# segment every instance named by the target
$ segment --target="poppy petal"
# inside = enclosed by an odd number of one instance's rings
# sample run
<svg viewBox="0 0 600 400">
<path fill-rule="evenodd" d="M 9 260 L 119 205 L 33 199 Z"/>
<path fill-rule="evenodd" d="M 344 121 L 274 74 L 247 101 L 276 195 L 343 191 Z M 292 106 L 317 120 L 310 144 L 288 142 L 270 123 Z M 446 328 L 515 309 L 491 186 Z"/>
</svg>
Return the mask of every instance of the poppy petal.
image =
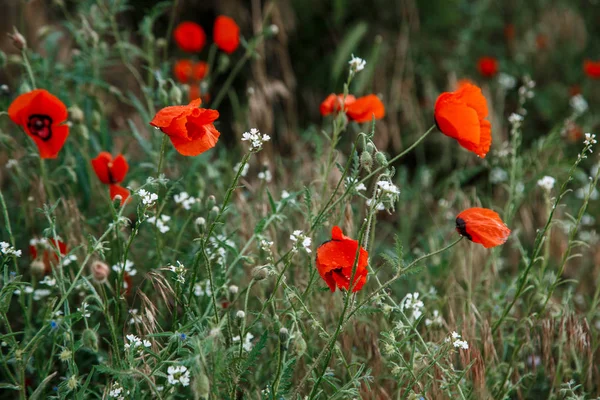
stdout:
<svg viewBox="0 0 600 400">
<path fill-rule="evenodd" d="M 109 184 L 113 183 L 110 178 L 110 174 L 108 165 L 112 159 L 112 155 L 107 152 L 101 152 L 96 158 L 92 159 L 91 163 L 94 170 L 97 176 L 101 182 L 105 184 Z"/>
<path fill-rule="evenodd" d="M 51 159 L 56 158 L 66 141 L 69 134 L 69 126 L 65 125 L 52 125 L 52 135 L 49 140 L 42 140 L 36 135 L 30 132 L 29 128 L 25 127 L 26 132 L 34 141 L 37 146 L 40 153 L 40 157 L 44 159 Z"/>
<path fill-rule="evenodd" d="M 240 30 L 238 24 L 231 18 L 223 15 L 216 17 L 213 33 L 213 38 L 217 46 L 226 53 L 231 54 L 238 48 L 240 41 Z"/>
<path fill-rule="evenodd" d="M 109 188 L 110 199 L 114 201 L 116 196 L 121 196 L 120 206 L 121 204 L 121 206 L 126 203 L 129 199 L 130 195 L 130 191 L 127 189 L 118 185 L 114 184 L 112 184 Z"/>
<path fill-rule="evenodd" d="M 187 110 L 189 106 L 168 106 L 158 111 L 150 123 L 153 126 L 160 128 L 167 128 L 170 126 L 174 119 L 181 117 Z"/>
<path fill-rule="evenodd" d="M 218 140 L 220 134 L 212 124 L 203 126 L 197 129 L 202 130 L 202 133 L 197 132 L 195 133 L 198 137 L 194 139 L 188 139 L 177 136 L 169 136 L 170 139 L 173 145 L 180 154 L 187 156 L 196 156 L 214 147 Z"/>
<path fill-rule="evenodd" d="M 482 120 L 488 116 L 488 110 L 486 98 L 484 97 L 480 88 L 470 83 L 462 83 L 456 93 L 466 104 L 469 107 L 473 109 L 477 112 L 478 117 Z"/>
<path fill-rule="evenodd" d="M 110 171 L 111 173 L 113 183 L 118 183 L 123 181 L 128 171 L 128 164 L 125 158 L 120 154 L 113 159 L 112 163 L 112 167 Z"/>
<path fill-rule="evenodd" d="M 378 96 L 373 94 L 365 96 L 359 98 L 347 105 L 346 109 L 346 113 L 350 119 L 360 123 L 364 122 L 368 122 L 372 120 L 372 118 L 379 119 L 383 118 L 385 115 L 385 108 Z"/>
<path fill-rule="evenodd" d="M 458 140 L 460 144 L 464 147 L 468 145 L 474 148 L 479 144 L 480 136 L 480 122 L 476 111 L 459 100 L 450 93 L 444 93 L 437 99 L 435 107 L 435 120 L 438 127 L 441 132 L 448 136 Z"/>
<path fill-rule="evenodd" d="M 27 93 L 22 94 L 13 100 L 8 109 L 8 113 L 11 120 L 15 123 L 19 125 L 26 125 L 29 113 L 25 112 L 30 105 L 33 98 L 39 95 L 43 90 L 39 89 L 40 90 L 34 90 Z"/>
</svg>

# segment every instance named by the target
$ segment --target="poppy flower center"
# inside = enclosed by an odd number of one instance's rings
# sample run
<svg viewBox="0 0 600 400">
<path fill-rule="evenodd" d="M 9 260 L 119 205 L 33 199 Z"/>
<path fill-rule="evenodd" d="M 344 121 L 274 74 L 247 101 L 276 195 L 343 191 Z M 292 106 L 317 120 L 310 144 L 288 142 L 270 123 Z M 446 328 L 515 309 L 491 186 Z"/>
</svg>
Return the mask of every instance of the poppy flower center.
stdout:
<svg viewBox="0 0 600 400">
<path fill-rule="evenodd" d="M 456 221 L 456 229 L 459 234 L 463 236 L 467 237 L 467 239 L 472 240 L 472 239 L 471 235 L 467 233 L 466 228 L 466 222 L 461 218 L 457 218 Z"/>
<path fill-rule="evenodd" d="M 41 140 L 46 141 L 50 139 L 52 135 L 52 119 L 46 115 L 35 114 L 30 116 L 28 122 L 27 126 L 30 132 L 34 135 L 40 138 Z"/>
</svg>

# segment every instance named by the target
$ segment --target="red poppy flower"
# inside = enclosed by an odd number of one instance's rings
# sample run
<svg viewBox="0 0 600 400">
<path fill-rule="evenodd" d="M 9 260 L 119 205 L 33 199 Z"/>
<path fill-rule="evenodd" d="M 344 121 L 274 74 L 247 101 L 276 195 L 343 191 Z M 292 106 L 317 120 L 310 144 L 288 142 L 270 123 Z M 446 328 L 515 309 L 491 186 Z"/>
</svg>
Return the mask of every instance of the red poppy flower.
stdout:
<svg viewBox="0 0 600 400">
<path fill-rule="evenodd" d="M 498 73 L 498 62 L 495 58 L 486 56 L 479 59 L 477 64 L 477 68 L 481 75 L 485 77 L 490 78 L 494 76 Z"/>
<path fill-rule="evenodd" d="M 59 240 L 51 239 L 47 239 L 33 239 L 30 243 L 29 247 L 32 258 L 35 260 L 39 257 L 44 265 L 44 273 L 47 274 L 51 272 L 52 266 L 58 264 L 59 258 L 57 254 L 57 249 L 61 256 L 66 256 L 68 249 L 66 244 Z M 41 254 L 37 251 L 41 249 Z"/>
<path fill-rule="evenodd" d="M 110 199 L 114 201 L 116 196 L 121 196 L 120 206 L 126 203 L 129 199 L 130 195 L 130 191 L 127 189 L 119 185 L 115 184 L 111 184 L 109 188 Z"/>
<path fill-rule="evenodd" d="M 332 93 L 321 103 L 320 108 L 320 112 L 322 116 L 326 116 L 335 113 L 339 112 L 342 108 L 342 104 L 344 105 L 343 109 L 347 109 L 348 105 L 356 101 L 355 96 L 351 95 L 347 95 L 344 100 L 344 95 L 340 94 L 336 95 Z"/>
<path fill-rule="evenodd" d="M 213 38 L 217 46 L 223 51 L 229 54 L 233 53 L 238 48 L 240 41 L 240 30 L 238 24 L 231 18 L 223 15 L 216 17 L 213 33 Z"/>
<path fill-rule="evenodd" d="M 460 234 L 473 242 L 481 244 L 486 248 L 494 247 L 505 243 L 510 235 L 510 229 L 506 226 L 497 213 L 489 209 L 483 208 L 470 208 L 460 213 L 456 219 L 456 231 Z"/>
<path fill-rule="evenodd" d="M 593 79 L 597 79 L 600 78 L 600 61 L 585 60 L 584 65 L 584 71 L 587 76 Z"/>
<path fill-rule="evenodd" d="M 205 61 L 200 61 L 195 63 L 188 59 L 181 59 L 174 64 L 173 73 L 175 77 L 180 83 L 184 83 L 201 81 L 206 75 L 208 71 L 208 65 Z"/>
<path fill-rule="evenodd" d="M 180 49 L 186 52 L 200 52 L 203 48 L 206 42 L 206 35 L 202 27 L 194 22 L 186 21 L 179 24 L 175 29 L 173 33 L 174 40 Z"/>
<path fill-rule="evenodd" d="M 68 115 L 66 106 L 56 97 L 43 89 L 37 89 L 21 95 L 16 98 L 11 104 L 8 109 L 8 114 L 12 121 L 21 126 L 29 136 L 33 139 L 39 150 L 41 158 L 56 158 L 67 138 L 69 133 L 69 126 L 61 124 L 67 119 Z"/>
<path fill-rule="evenodd" d="M 479 157 L 484 158 L 488 152 L 492 142 L 491 131 L 491 125 L 489 121 L 485 120 L 488 114 L 488 110 L 486 100 L 482 94 L 480 88 L 470 83 L 464 83 L 454 92 L 446 92 L 441 94 L 436 101 L 434 115 L 436 124 L 439 130 L 446 135 L 457 140 L 461 146 L 470 151 L 476 153 Z"/>
<path fill-rule="evenodd" d="M 322 278 L 327 284 L 333 293 L 337 287 L 348 290 L 358 246 L 358 241 L 345 236 L 337 225 L 332 228 L 332 240 L 324 243 L 317 250 L 316 265 L 319 273 Z M 360 250 L 354 278 L 352 291 L 356 292 L 362 289 L 367 279 L 368 252 L 362 246 Z"/>
<path fill-rule="evenodd" d="M 373 119 L 371 118 L 380 119 L 385 116 L 385 108 L 379 97 L 373 94 L 365 96 L 359 98 L 347 105 L 346 109 L 346 113 L 349 119 L 360 123 L 365 122 L 369 122 Z"/>
<path fill-rule="evenodd" d="M 215 146 L 220 135 L 213 123 L 219 116 L 219 112 L 215 110 L 200 108 L 201 100 L 197 99 L 191 102 L 186 106 L 172 106 L 163 108 L 158 112 L 150 123 L 151 125 L 161 129 L 164 133 L 168 135 L 173 145 L 180 154 L 188 156 L 194 156 L 202 153 Z"/>
<path fill-rule="evenodd" d="M 128 170 L 128 164 L 125 158 L 120 154 L 113 159 L 112 155 L 107 152 L 101 152 L 98 156 L 91 161 L 94 170 L 100 181 L 105 184 L 114 184 L 122 182 L 126 175 Z"/>
</svg>

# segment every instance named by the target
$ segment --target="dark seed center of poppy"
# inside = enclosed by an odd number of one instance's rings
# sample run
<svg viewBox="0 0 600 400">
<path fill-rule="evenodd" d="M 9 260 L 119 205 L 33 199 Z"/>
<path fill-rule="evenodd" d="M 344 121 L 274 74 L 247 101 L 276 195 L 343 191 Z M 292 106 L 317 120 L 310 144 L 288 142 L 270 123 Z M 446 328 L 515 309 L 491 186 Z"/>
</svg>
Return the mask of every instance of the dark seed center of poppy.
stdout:
<svg viewBox="0 0 600 400">
<path fill-rule="evenodd" d="M 30 133 L 38 137 L 43 141 L 47 141 L 51 138 L 52 134 L 52 120 L 49 116 L 45 115 L 38 114 L 34 114 L 29 117 L 27 125 Z"/>
<path fill-rule="evenodd" d="M 466 222 L 461 218 L 456 218 L 456 229 L 459 234 L 465 237 L 470 240 L 472 240 L 472 236 L 466 232 Z"/>
</svg>

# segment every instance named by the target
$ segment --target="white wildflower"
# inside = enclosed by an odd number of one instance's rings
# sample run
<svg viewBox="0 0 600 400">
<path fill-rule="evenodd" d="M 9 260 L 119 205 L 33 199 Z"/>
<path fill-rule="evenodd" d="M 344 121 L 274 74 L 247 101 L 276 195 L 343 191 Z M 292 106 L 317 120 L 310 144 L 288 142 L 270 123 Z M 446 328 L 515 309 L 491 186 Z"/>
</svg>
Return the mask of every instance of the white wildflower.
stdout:
<svg viewBox="0 0 600 400">
<path fill-rule="evenodd" d="M 514 125 L 520 125 L 524 118 L 522 115 L 516 113 L 512 113 L 509 117 L 508 119 L 511 124 Z"/>
<path fill-rule="evenodd" d="M 22 253 L 22 251 L 21 250 L 17 250 L 8 243 L 3 241 L 1 242 L 0 243 L 0 254 L 7 256 L 10 256 L 21 257 Z"/>
<path fill-rule="evenodd" d="M 196 283 L 194 286 L 194 293 L 197 297 L 204 296 L 210 296 L 213 294 L 212 293 L 209 280 L 206 280 L 204 284 L 204 288 L 201 283 Z"/>
<path fill-rule="evenodd" d="M 262 171 L 258 173 L 258 178 L 267 182 L 267 183 L 272 181 L 272 175 L 269 169 L 265 169 L 265 171 Z"/>
<path fill-rule="evenodd" d="M 265 134 L 261 134 L 258 129 L 253 128 L 248 132 L 244 132 L 242 136 L 242 141 L 248 141 L 250 144 L 250 152 L 257 152 L 261 150 L 264 143 L 270 140 L 270 136 Z"/>
<path fill-rule="evenodd" d="M 180 384 L 183 386 L 189 386 L 190 380 L 190 373 L 186 367 L 181 365 L 179 366 L 169 366 L 167 370 L 168 375 L 167 378 L 169 384 L 174 386 Z"/>
<path fill-rule="evenodd" d="M 508 90 L 513 89 L 516 85 L 516 78 L 508 74 L 504 73 L 499 73 L 498 76 L 498 82 L 501 87 L 506 90 Z"/>
<path fill-rule="evenodd" d="M 170 227 L 167 224 L 168 221 L 170 221 L 171 217 L 163 214 L 158 219 L 154 216 L 147 219 L 148 223 L 155 225 L 161 233 L 165 233 L 169 231 L 170 231 Z"/>
<path fill-rule="evenodd" d="M 590 146 L 597 143 L 597 142 L 595 139 L 596 135 L 594 134 L 589 133 L 585 133 L 585 138 L 584 143 L 586 146 Z"/>
<path fill-rule="evenodd" d="M 129 313 L 131 317 L 129 321 L 129 323 L 130 325 L 142 323 L 142 318 L 138 313 L 138 309 L 131 309 L 130 308 Z"/>
<path fill-rule="evenodd" d="M 496 184 L 504 182 L 508 180 L 508 175 L 507 171 L 499 167 L 496 167 L 491 170 L 489 178 L 491 183 Z"/>
<path fill-rule="evenodd" d="M 426 320 L 425 318 L 425 325 L 428 326 L 434 325 L 435 326 L 442 326 L 443 324 L 443 319 L 438 310 L 434 310 L 433 313 L 432 319 L 427 318 Z"/>
<path fill-rule="evenodd" d="M 252 348 L 252 339 L 255 337 L 249 332 L 247 332 L 246 335 L 243 346 L 244 350 L 248 351 L 249 352 Z M 241 341 L 240 340 L 240 336 L 238 335 L 234 337 L 232 339 L 233 343 Z"/>
<path fill-rule="evenodd" d="M 87 308 L 88 306 L 87 302 L 83 301 L 85 302 L 82 302 L 80 307 L 76 309 L 78 310 L 77 311 L 81 313 L 84 318 L 89 318 L 91 315 Z"/>
<path fill-rule="evenodd" d="M 400 305 L 401 310 L 403 311 L 407 310 L 412 312 L 411 315 L 413 320 L 418 320 L 421 316 L 423 314 L 424 304 L 419 298 L 419 292 L 410 293 L 405 296 Z"/>
<path fill-rule="evenodd" d="M 311 238 L 308 237 L 304 235 L 304 233 L 300 230 L 296 230 L 290 235 L 290 239 L 295 243 L 295 247 L 296 249 L 302 246 L 307 253 L 311 253 L 312 251 L 310 247 L 312 242 Z"/>
<path fill-rule="evenodd" d="M 550 176 L 545 176 L 537 181 L 537 185 L 547 191 L 551 191 L 553 188 L 555 184 L 556 179 Z"/>
<path fill-rule="evenodd" d="M 124 265 L 124 267 L 122 263 L 116 264 L 112 266 L 112 270 L 116 272 L 121 273 L 122 271 L 126 272 L 130 276 L 134 276 L 137 274 L 137 270 L 134 268 L 134 264 L 131 260 L 126 260 Z"/>
<path fill-rule="evenodd" d="M 352 54 L 351 57 L 352 57 L 350 61 L 349 60 L 350 69 L 352 73 L 356 73 L 363 70 L 364 69 L 366 65 L 366 61 L 364 59 L 357 57 Z"/>
<path fill-rule="evenodd" d="M 137 193 L 140 197 L 144 205 L 150 207 L 154 205 L 154 204 L 158 199 L 158 195 L 154 193 L 146 191 L 145 189 L 140 189 Z"/>
<path fill-rule="evenodd" d="M 186 210 L 190 210 L 192 206 L 192 205 L 196 203 L 197 199 L 191 196 L 186 192 L 185 191 L 178 194 L 175 194 L 173 198 L 175 202 L 175 203 L 180 204 Z"/>
<path fill-rule="evenodd" d="M 176 274 L 176 281 L 182 284 L 186 283 L 185 282 L 185 274 L 186 270 L 184 265 L 179 261 L 175 261 L 177 262 L 177 266 L 171 265 L 168 266 L 168 269 L 172 272 Z"/>
<path fill-rule="evenodd" d="M 16 167 L 18 164 L 17 160 L 13 159 L 9 159 L 6 164 L 6 168 L 9 169 Z"/>
<path fill-rule="evenodd" d="M 578 94 L 570 98 L 569 104 L 572 107 L 576 114 L 580 115 L 584 113 L 584 112 L 588 110 L 588 104 L 584 97 L 580 94 Z"/>
</svg>

